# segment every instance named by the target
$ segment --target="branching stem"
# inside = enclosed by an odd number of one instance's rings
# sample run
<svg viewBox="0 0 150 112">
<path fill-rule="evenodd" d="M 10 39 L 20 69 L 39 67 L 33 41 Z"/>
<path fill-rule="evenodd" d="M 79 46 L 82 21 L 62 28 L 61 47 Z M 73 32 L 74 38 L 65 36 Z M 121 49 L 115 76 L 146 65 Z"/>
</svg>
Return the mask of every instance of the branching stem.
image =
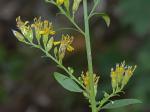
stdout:
<svg viewBox="0 0 150 112">
<path fill-rule="evenodd" d="M 90 35 L 89 26 L 88 11 L 87 4 L 87 0 L 83 0 L 84 17 L 85 32 L 85 38 L 86 46 L 87 56 L 88 66 L 88 70 L 90 78 L 90 100 L 91 104 L 92 112 L 97 112 L 95 97 L 94 82 L 93 68 L 92 59 L 91 50 Z"/>
</svg>

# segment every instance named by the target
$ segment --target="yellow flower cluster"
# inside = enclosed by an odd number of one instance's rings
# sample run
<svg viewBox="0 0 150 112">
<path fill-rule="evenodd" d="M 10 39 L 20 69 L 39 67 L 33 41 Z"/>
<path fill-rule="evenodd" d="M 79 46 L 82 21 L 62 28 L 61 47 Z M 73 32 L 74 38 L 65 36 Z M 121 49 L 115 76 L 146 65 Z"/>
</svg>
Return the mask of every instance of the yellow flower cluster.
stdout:
<svg viewBox="0 0 150 112">
<path fill-rule="evenodd" d="M 84 87 L 89 87 L 90 83 L 90 79 L 89 72 L 86 72 L 85 76 L 82 72 L 81 76 L 83 81 L 83 84 L 86 86 Z M 98 82 L 100 77 L 98 75 L 97 77 L 95 73 L 94 75 L 94 85 L 97 86 Z"/>
<path fill-rule="evenodd" d="M 53 37 L 51 37 L 57 33 L 54 31 L 52 23 L 47 20 L 42 21 L 41 18 L 42 17 L 36 18 L 35 18 L 33 23 L 31 24 L 30 25 L 28 21 L 23 22 L 20 18 L 21 17 L 16 18 L 17 26 L 21 32 L 20 34 L 18 31 L 13 31 L 14 35 L 16 36 L 19 41 L 27 43 L 29 42 L 30 43 L 33 45 L 33 40 L 35 35 L 36 41 L 37 39 L 38 46 L 43 47 L 46 51 L 50 51 L 54 45 L 55 47 L 54 54 L 56 55 L 60 62 L 62 62 L 63 57 L 64 58 L 66 50 L 70 52 L 74 50 L 74 49 L 71 44 L 72 44 L 73 40 L 73 36 L 66 35 L 62 35 L 62 37 L 60 41 L 55 41 Z M 59 44 L 59 50 L 57 53 L 57 47 Z M 42 39 L 43 41 L 40 40 Z M 43 42 L 42 44 L 40 43 Z"/>
<path fill-rule="evenodd" d="M 120 64 L 117 64 L 115 69 L 112 68 L 111 71 L 111 78 L 113 91 L 115 91 L 119 89 L 124 89 L 122 88 L 126 85 L 133 74 L 133 73 L 135 70 L 137 66 L 135 65 L 134 67 L 130 66 L 126 66 L 125 63 L 125 62 L 124 62 Z"/>
<path fill-rule="evenodd" d="M 86 88 L 89 88 L 90 84 L 90 79 L 89 72 L 85 72 L 87 73 L 85 75 L 82 71 L 81 78 L 80 79 Z M 100 77 L 98 75 L 97 77 L 95 73 L 94 75 L 94 85 L 97 86 L 98 82 Z"/>
<path fill-rule="evenodd" d="M 16 18 L 17 26 L 21 31 L 25 38 L 26 36 L 27 38 L 31 43 L 33 40 L 33 29 L 35 30 L 35 34 L 38 41 L 40 41 L 41 35 L 45 35 L 44 36 L 46 35 L 48 37 L 50 35 L 54 35 L 55 33 L 55 31 L 53 29 L 52 23 L 51 23 L 46 20 L 42 21 L 41 18 L 42 17 L 36 18 L 34 19 L 34 23 L 30 25 L 28 21 L 23 22 L 20 18 L 20 16 Z"/>
<path fill-rule="evenodd" d="M 89 72 L 86 72 L 84 75 L 83 71 L 80 78 L 79 76 L 79 79 L 81 82 L 86 88 L 88 91 L 90 88 L 90 77 Z M 94 85 L 95 97 L 97 93 L 98 80 L 99 81 L 100 76 L 95 75 L 97 74 L 92 74 L 94 75 L 94 80 L 93 78 L 94 82 Z M 85 97 L 88 97 L 88 94 L 87 93 L 83 93 Z"/>
<path fill-rule="evenodd" d="M 33 28 L 35 28 L 36 34 L 39 35 L 54 35 L 56 33 L 53 29 L 52 23 L 47 20 L 42 21 L 40 16 L 39 18 L 36 18 L 35 17 L 34 22 L 31 26 Z"/>
</svg>

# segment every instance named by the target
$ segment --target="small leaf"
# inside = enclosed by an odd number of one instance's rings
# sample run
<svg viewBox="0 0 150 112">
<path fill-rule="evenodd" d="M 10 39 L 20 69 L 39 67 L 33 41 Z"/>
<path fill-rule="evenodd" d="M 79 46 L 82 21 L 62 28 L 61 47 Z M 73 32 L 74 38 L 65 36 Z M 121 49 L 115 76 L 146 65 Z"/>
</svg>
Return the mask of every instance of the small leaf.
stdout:
<svg viewBox="0 0 150 112">
<path fill-rule="evenodd" d="M 66 76 L 56 72 L 54 74 L 55 79 L 57 80 L 60 85 L 61 85 L 66 89 L 72 92 L 82 92 L 82 89 L 70 78 Z"/>
<path fill-rule="evenodd" d="M 118 100 L 112 101 L 104 106 L 102 109 L 110 109 L 122 107 L 127 106 L 133 104 L 143 103 L 139 100 L 135 99 L 120 99 L 122 100 Z"/>
<path fill-rule="evenodd" d="M 90 18 L 96 15 L 99 16 L 101 16 L 103 18 L 109 28 L 110 24 L 110 18 L 107 14 L 103 13 L 94 13 L 88 18 Z"/>
</svg>

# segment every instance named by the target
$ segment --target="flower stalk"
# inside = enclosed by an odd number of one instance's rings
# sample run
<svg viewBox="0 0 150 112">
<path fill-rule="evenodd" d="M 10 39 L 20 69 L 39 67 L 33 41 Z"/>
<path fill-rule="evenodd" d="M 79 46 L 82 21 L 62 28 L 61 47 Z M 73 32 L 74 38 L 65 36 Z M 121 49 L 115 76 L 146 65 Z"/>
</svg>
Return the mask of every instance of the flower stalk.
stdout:
<svg viewBox="0 0 150 112">
<path fill-rule="evenodd" d="M 88 13 L 87 4 L 87 0 L 83 0 L 84 17 L 85 32 L 85 36 L 86 48 L 87 55 L 88 67 L 90 79 L 90 90 L 89 94 L 90 92 L 90 97 L 92 112 L 97 112 L 96 105 L 95 96 L 94 85 L 94 81 L 93 68 L 92 59 L 91 48 L 90 37 L 89 24 Z"/>
</svg>

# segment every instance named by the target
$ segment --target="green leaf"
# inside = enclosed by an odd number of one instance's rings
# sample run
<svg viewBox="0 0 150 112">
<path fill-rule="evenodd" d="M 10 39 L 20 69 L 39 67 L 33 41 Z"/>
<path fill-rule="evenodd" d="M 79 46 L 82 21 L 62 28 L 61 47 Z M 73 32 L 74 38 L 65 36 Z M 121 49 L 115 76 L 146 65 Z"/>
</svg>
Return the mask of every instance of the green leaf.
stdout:
<svg viewBox="0 0 150 112">
<path fill-rule="evenodd" d="M 140 100 L 134 99 L 120 99 L 122 100 L 118 100 L 112 101 L 104 106 L 102 109 L 112 109 L 126 106 L 133 104 L 137 104 L 142 103 Z"/>
<path fill-rule="evenodd" d="M 66 76 L 56 72 L 54 74 L 55 79 L 57 80 L 60 85 L 61 85 L 66 89 L 72 92 L 82 92 L 83 90 L 70 78 Z"/>
<path fill-rule="evenodd" d="M 103 13 L 93 13 L 89 18 L 89 19 L 92 18 L 92 17 L 98 15 L 96 16 L 101 16 L 104 20 L 108 27 L 110 26 L 110 18 L 107 14 Z"/>
</svg>

